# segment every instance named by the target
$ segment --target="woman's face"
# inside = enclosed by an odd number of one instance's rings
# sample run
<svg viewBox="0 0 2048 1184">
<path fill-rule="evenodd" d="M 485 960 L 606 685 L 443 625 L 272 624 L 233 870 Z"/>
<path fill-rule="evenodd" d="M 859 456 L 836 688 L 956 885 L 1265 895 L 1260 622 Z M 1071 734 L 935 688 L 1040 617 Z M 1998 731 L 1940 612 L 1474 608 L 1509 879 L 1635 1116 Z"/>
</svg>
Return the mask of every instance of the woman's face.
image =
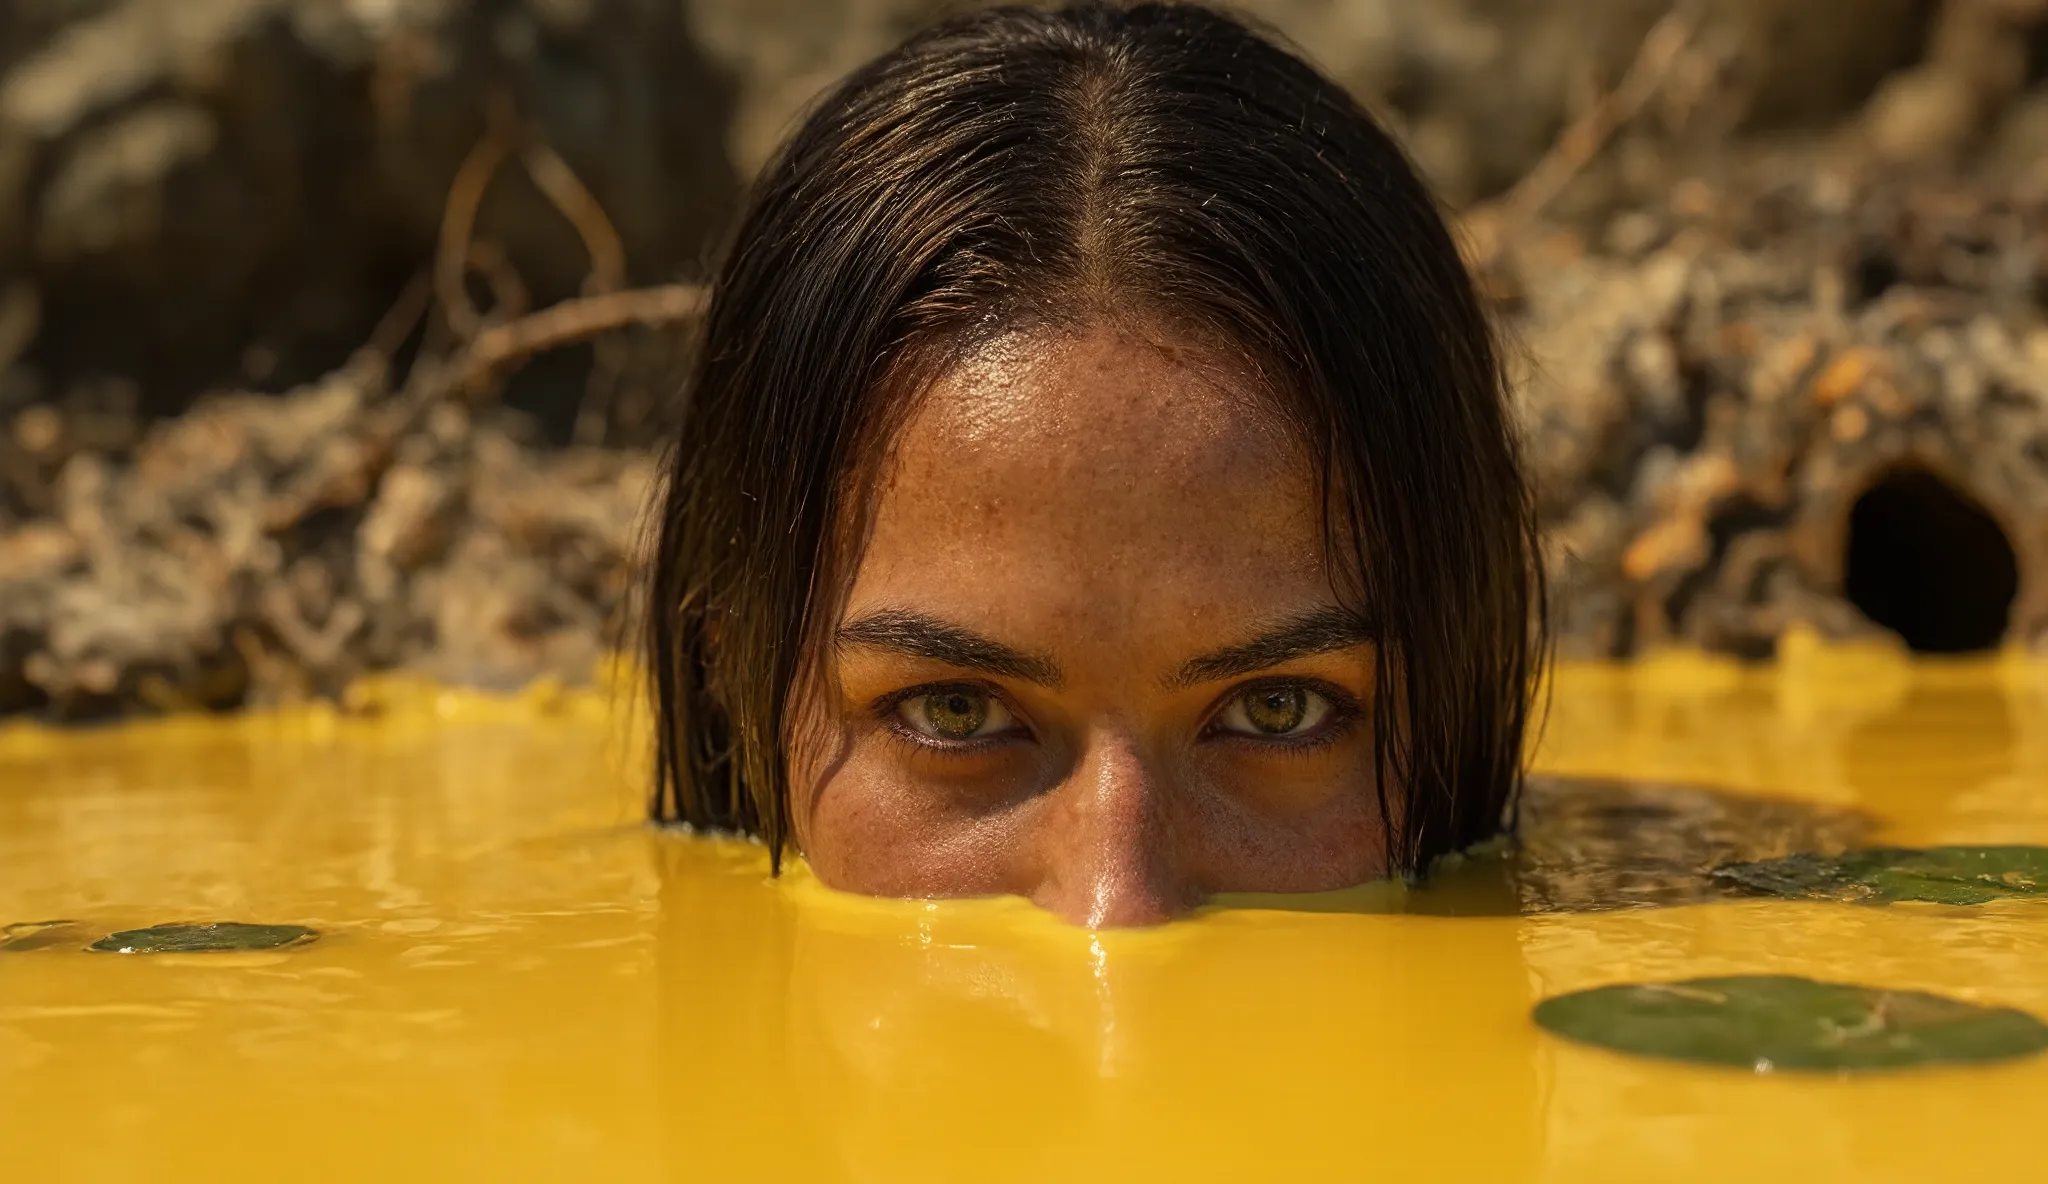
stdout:
<svg viewBox="0 0 2048 1184">
<path fill-rule="evenodd" d="M 824 883 L 860 893 L 914 897 L 1014 893 L 1091 927 L 1161 921 L 1219 891 L 1316 891 L 1355 884 L 1385 874 L 1371 719 L 1375 649 L 1334 597 L 1321 539 L 1317 481 L 1250 375 L 1225 355 L 1133 329 L 1103 328 L 1073 337 L 1010 337 L 940 379 L 917 404 L 885 460 L 831 652 L 795 706 L 791 767 L 797 841 Z"/>
</svg>

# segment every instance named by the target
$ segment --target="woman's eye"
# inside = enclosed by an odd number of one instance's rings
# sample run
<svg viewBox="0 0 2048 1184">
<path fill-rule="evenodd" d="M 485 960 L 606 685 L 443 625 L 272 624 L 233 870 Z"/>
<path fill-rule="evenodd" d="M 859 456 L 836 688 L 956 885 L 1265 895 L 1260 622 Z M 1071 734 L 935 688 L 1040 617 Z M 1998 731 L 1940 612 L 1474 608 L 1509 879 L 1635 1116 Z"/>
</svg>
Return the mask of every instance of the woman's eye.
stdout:
<svg viewBox="0 0 2048 1184">
<path fill-rule="evenodd" d="M 1218 726 L 1227 731 L 1250 736 L 1278 738 L 1301 735 L 1314 730 L 1331 712 L 1333 705 L 1328 698 L 1301 685 L 1270 685 L 1244 691 L 1231 700 L 1218 718 Z"/>
<path fill-rule="evenodd" d="M 1013 722 L 1011 714 L 1001 701 L 983 691 L 968 686 L 941 689 L 911 696 L 902 701 L 897 708 L 898 718 L 915 732 L 930 739 L 953 742 L 985 738 L 1008 730 Z"/>
</svg>

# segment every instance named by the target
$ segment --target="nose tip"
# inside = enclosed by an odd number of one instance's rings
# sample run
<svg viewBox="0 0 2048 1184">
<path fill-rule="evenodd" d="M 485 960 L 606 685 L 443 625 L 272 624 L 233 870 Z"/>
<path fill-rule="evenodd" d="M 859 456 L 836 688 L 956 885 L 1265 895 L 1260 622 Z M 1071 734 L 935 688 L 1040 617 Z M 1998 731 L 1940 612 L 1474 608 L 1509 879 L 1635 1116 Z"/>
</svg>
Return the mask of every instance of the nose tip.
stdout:
<svg viewBox="0 0 2048 1184">
<path fill-rule="evenodd" d="M 1054 792 L 1060 797 L 1042 841 L 1044 878 L 1033 898 L 1040 906 L 1070 922 L 1093 928 L 1129 927 L 1161 923 L 1195 906 L 1201 894 L 1190 878 L 1169 809 L 1172 786 L 1128 744 L 1104 744 L 1086 760 L 1073 778 Z"/>
<path fill-rule="evenodd" d="M 1072 892 L 1059 887 L 1040 895 L 1039 904 L 1065 921 L 1093 929 L 1136 927 L 1160 924 L 1191 908 L 1193 902 L 1144 879 L 1114 876 L 1099 878 Z"/>
</svg>

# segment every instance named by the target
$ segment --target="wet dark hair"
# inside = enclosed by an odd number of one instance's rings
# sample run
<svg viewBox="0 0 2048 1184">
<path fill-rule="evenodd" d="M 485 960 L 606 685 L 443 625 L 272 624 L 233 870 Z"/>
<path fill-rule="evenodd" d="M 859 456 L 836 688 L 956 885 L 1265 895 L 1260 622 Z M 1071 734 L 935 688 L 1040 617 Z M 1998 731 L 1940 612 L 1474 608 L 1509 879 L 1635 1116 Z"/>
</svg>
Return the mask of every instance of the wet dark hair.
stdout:
<svg viewBox="0 0 2048 1184">
<path fill-rule="evenodd" d="M 658 515 L 645 638 L 658 715 L 657 819 L 761 836 L 779 856 L 789 831 L 785 714 L 839 599 L 835 536 L 860 472 L 886 442 L 886 403 L 907 358 L 944 356 L 1013 329 L 1070 330 L 1115 317 L 1138 317 L 1228 344 L 1258 365 L 1322 474 L 1325 526 L 1344 601 L 1372 626 L 1381 651 L 1375 702 L 1382 813 L 1401 794 L 1388 834 L 1390 866 L 1407 873 L 1500 831 L 1515 795 L 1542 634 L 1542 584 L 1495 337 L 1435 202 L 1397 145 L 1347 94 L 1302 61 L 1231 18 L 1197 6 L 1082 4 L 1059 10 L 991 9 L 935 26 L 860 70 L 821 101 L 765 171 L 716 280 Z"/>
</svg>

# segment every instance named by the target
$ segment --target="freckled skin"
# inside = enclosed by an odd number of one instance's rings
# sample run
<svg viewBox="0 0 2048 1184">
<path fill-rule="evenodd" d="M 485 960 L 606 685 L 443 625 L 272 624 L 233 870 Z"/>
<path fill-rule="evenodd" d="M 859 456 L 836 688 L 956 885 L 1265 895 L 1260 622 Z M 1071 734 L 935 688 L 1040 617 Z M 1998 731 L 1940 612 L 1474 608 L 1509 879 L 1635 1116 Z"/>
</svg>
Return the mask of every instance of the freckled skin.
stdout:
<svg viewBox="0 0 2048 1184">
<path fill-rule="evenodd" d="M 1275 621 L 1335 604 L 1322 549 L 1315 478 L 1246 367 L 1229 357 L 1150 329 L 1122 325 L 1061 337 L 1011 336 L 939 379 L 917 403 L 885 460 L 840 620 L 885 610 L 918 612 L 1055 663 L 1062 677 L 1054 688 L 861 645 L 837 646 L 793 711 L 792 801 L 799 845 L 825 883 L 861 893 L 917 897 L 1017 893 L 1076 923 L 1101 926 L 1159 922 L 1220 891 L 1318 891 L 1385 875 L 1370 720 L 1374 651 L 1363 644 L 1293 659 L 1257 673 L 1181 687 L 1172 678 L 1186 661 L 1253 638 Z M 1010 735 L 967 751 L 929 748 L 906 736 L 889 697 L 926 684 L 979 685 L 1016 720 Z M 1218 730 L 1224 711 L 1252 685 L 1293 679 L 1327 689 L 1356 707 L 1306 745 Z"/>
</svg>

